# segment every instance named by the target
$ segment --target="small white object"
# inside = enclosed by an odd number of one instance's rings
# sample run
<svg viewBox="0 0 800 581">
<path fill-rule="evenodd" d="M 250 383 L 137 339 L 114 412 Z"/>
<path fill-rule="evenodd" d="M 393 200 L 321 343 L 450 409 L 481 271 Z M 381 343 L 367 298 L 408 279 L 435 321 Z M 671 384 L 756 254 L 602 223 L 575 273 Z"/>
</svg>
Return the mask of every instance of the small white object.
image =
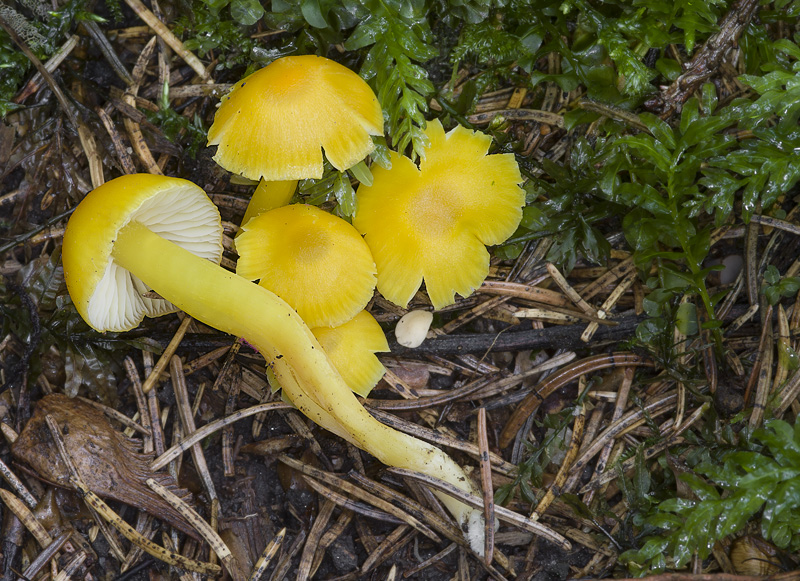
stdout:
<svg viewBox="0 0 800 581">
<path fill-rule="evenodd" d="M 419 346 L 424 342 L 433 319 L 433 313 L 421 310 L 409 311 L 398 322 L 395 329 L 395 335 L 399 344 L 406 347 L 415 348 Z"/>
<path fill-rule="evenodd" d="M 742 256 L 738 254 L 731 254 L 722 259 L 721 263 L 725 267 L 719 272 L 720 284 L 731 284 L 735 282 L 743 267 L 744 261 Z"/>
</svg>

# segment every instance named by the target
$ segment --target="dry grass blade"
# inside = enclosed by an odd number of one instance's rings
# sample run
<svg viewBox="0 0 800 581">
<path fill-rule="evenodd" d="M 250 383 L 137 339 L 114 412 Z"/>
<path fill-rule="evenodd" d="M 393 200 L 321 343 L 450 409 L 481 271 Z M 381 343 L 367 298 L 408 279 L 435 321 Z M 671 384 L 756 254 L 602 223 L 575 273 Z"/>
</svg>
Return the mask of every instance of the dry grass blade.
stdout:
<svg viewBox="0 0 800 581">
<path fill-rule="evenodd" d="M 32 508 L 36 508 L 37 501 L 21 481 L 1 459 L 0 461 L 0 474 L 6 481 L 17 493 L 28 507 Z"/>
<path fill-rule="evenodd" d="M 65 567 L 59 572 L 57 576 L 53 578 L 53 581 L 66 581 L 79 571 L 81 566 L 87 558 L 86 552 L 80 551 L 73 556 L 67 563 Z"/>
<path fill-rule="evenodd" d="M 625 366 L 653 366 L 652 362 L 638 355 L 621 352 L 585 358 L 570 365 L 549 376 L 534 388 L 531 394 L 516 408 L 501 434 L 499 441 L 500 448 L 504 448 L 510 444 L 528 417 L 535 412 L 541 402 L 557 389 L 575 380 L 581 375 L 610 367 Z"/>
<path fill-rule="evenodd" d="M 147 453 L 152 453 L 154 449 L 152 423 L 147 398 L 142 389 L 142 383 L 135 365 L 133 361 L 130 357 L 126 357 L 123 363 L 127 374 L 132 386 L 142 426 L 145 431 L 143 438 L 143 451 Z"/>
<path fill-rule="evenodd" d="M 79 483 L 74 484 L 83 498 L 94 510 L 104 518 L 126 538 L 152 556 L 169 564 L 189 571 L 207 575 L 215 576 L 220 574 L 221 570 L 219 566 L 194 560 L 159 546 L 139 534 L 94 493 L 84 487 Z"/>
<path fill-rule="evenodd" d="M 43 66 L 51 75 L 69 55 L 78 44 L 79 39 L 79 35 L 71 35 L 67 40 L 53 55 Z M 37 72 L 27 83 L 23 89 L 16 95 L 13 101 L 18 104 L 22 104 L 29 97 L 37 93 L 44 83 L 44 79 L 41 73 Z"/>
<path fill-rule="evenodd" d="M 181 360 L 178 356 L 173 356 L 170 361 L 170 373 L 173 388 L 176 398 L 176 404 L 184 433 L 194 433 L 196 429 L 192 408 L 189 403 L 187 388 Z M 206 491 L 212 501 L 217 498 L 217 493 L 207 466 L 201 445 L 197 443 L 190 448 L 196 468 L 203 482 Z"/>
<path fill-rule="evenodd" d="M 482 302 L 476 306 L 442 326 L 439 330 L 442 334 L 448 334 L 452 332 L 489 311 L 501 305 L 507 301 L 509 297 L 500 296 Z"/>
<path fill-rule="evenodd" d="M 95 401 L 79 396 L 77 399 L 103 412 L 110 419 L 118 421 L 128 428 L 130 428 L 142 434 L 149 434 L 149 430 L 120 412 L 114 409 Z"/>
<path fill-rule="evenodd" d="M 463 546 L 468 547 L 461 531 L 446 515 L 441 515 L 434 511 L 427 509 L 421 504 L 405 496 L 391 488 L 368 478 L 357 471 L 351 471 L 348 476 L 374 493 L 397 504 L 407 512 L 421 521 L 425 522 L 445 537 Z"/>
<path fill-rule="evenodd" d="M 613 324 L 606 321 L 603 321 L 595 316 L 582 313 L 576 311 L 564 312 L 554 310 L 538 308 L 525 308 L 515 311 L 514 316 L 518 318 L 524 318 L 557 323 L 577 323 L 586 321 L 590 321 L 596 324 Z"/>
<path fill-rule="evenodd" d="M 238 411 L 226 417 L 207 424 L 195 431 L 189 434 L 178 444 L 170 448 L 165 451 L 151 463 L 150 469 L 156 471 L 161 469 L 188 449 L 208 436 L 228 425 L 240 420 L 260 413 L 272 411 L 294 409 L 291 404 L 280 402 L 271 402 L 258 405 Z"/>
<path fill-rule="evenodd" d="M 225 566 L 234 581 L 243 581 L 244 577 L 239 567 L 228 548 L 213 528 L 194 510 L 177 496 L 151 478 L 147 480 L 147 485 L 184 516 L 184 517 L 200 534 L 206 541 Z"/>
<path fill-rule="evenodd" d="M 337 504 L 329 499 L 325 499 L 316 517 L 307 537 L 296 575 L 296 581 L 305 581 L 310 578 L 314 557 L 319 549 L 319 541 L 331 517 Z"/>
<path fill-rule="evenodd" d="M 302 478 L 306 484 L 324 498 L 333 502 L 344 510 L 352 512 L 366 517 L 373 520 L 395 524 L 403 524 L 403 520 L 385 511 L 377 509 L 367 504 L 354 500 L 327 487 L 315 480 L 305 475 Z"/>
<path fill-rule="evenodd" d="M 769 305 L 764 316 L 761 339 L 759 344 L 758 353 L 753 369 L 756 386 L 753 408 L 749 421 L 749 427 L 751 432 L 761 425 L 772 385 L 772 368 L 774 348 L 773 339 L 772 306 Z M 747 394 L 745 400 L 746 404 L 748 400 Z M 748 385 L 748 393 L 750 390 L 750 385 Z"/>
<path fill-rule="evenodd" d="M 370 413 L 383 423 L 389 426 L 435 444 L 462 451 L 476 458 L 480 458 L 480 448 L 473 443 L 451 437 L 432 429 L 424 427 L 378 409 L 369 409 Z M 493 469 L 505 475 L 510 476 L 516 473 L 517 466 L 504 460 L 501 456 L 489 451 L 489 460 Z"/>
<path fill-rule="evenodd" d="M 609 285 L 623 276 L 627 276 L 636 271 L 636 267 L 633 258 L 631 257 L 622 261 L 611 269 L 606 273 L 580 289 L 581 295 L 587 301 L 591 299 Z"/>
<path fill-rule="evenodd" d="M 484 559 L 487 565 L 492 563 L 494 553 L 495 512 L 494 507 L 494 488 L 492 482 L 492 471 L 489 456 L 489 451 L 486 421 L 486 409 L 482 406 L 478 411 L 477 421 L 478 431 L 479 462 L 484 509 L 485 527 L 485 536 Z"/>
<path fill-rule="evenodd" d="M 543 110 L 523 109 L 507 109 L 503 110 L 498 110 L 467 116 L 469 122 L 477 125 L 490 123 L 497 117 L 519 121 L 535 121 L 557 127 L 564 127 L 564 120 L 562 116 L 552 112 Z"/>
<path fill-rule="evenodd" d="M 284 526 L 265 547 L 261 555 L 256 563 L 248 581 L 259 581 L 270 564 L 272 559 L 277 553 L 281 547 L 286 535 L 286 529 Z"/>
<path fill-rule="evenodd" d="M 419 394 L 400 377 L 390 369 L 386 368 L 382 379 L 398 394 L 405 399 L 419 399 Z"/>
<path fill-rule="evenodd" d="M 785 383 L 788 377 L 790 368 L 790 357 L 781 355 L 792 352 L 791 341 L 790 337 L 791 333 L 788 318 L 785 310 L 781 304 L 777 305 L 778 338 L 776 344 L 778 355 L 779 353 L 773 384 L 770 393 L 777 393 Z"/>
<path fill-rule="evenodd" d="M 88 490 L 85 484 L 81 478 L 74 462 L 68 451 L 65 443 L 59 430 L 58 424 L 52 416 L 48 414 L 45 417 L 46 424 L 55 442 L 58 451 L 67 468 L 70 482 L 81 492 L 79 485 Z M 124 561 L 125 557 L 125 553 L 117 538 L 107 526 L 101 515 L 95 508 L 92 503 L 88 502 L 84 499 L 98 527 L 103 533 L 112 551 L 120 562 Z"/>
<path fill-rule="evenodd" d="M 313 578 L 318 570 L 328 549 L 344 532 L 353 520 L 355 513 L 346 509 L 341 511 L 338 519 L 322 536 L 318 543 L 312 564 L 310 575 Z"/>
<path fill-rule="evenodd" d="M 508 390 L 532 376 L 562 365 L 574 359 L 576 353 L 566 352 L 551 358 L 544 363 L 522 373 L 499 378 L 491 376 L 483 377 L 455 389 L 447 390 L 443 394 L 429 397 L 422 397 L 417 400 L 411 401 L 383 400 L 367 399 L 365 403 L 370 411 L 374 409 L 387 410 L 410 410 L 431 408 L 446 403 L 457 401 L 469 401 L 477 397 L 484 398 Z"/>
<path fill-rule="evenodd" d="M 399 526 L 388 535 L 367 558 L 361 568 L 362 575 L 376 567 L 387 558 L 408 542 L 412 538 L 414 533 L 407 534 L 412 527 L 404 524 Z"/>
<path fill-rule="evenodd" d="M 125 0 L 129 7 L 185 61 L 195 72 L 202 79 L 209 79 L 209 75 L 202 63 L 192 52 L 188 50 L 180 40 L 156 17 L 154 13 L 147 8 L 140 0 Z"/>
<path fill-rule="evenodd" d="M 556 284 L 569 299 L 587 315 L 597 318 L 598 314 L 597 310 L 586 302 L 581 296 L 568 282 L 554 264 L 547 262 L 546 267 L 552 279 Z"/>
<path fill-rule="evenodd" d="M 0 498 L 14 515 L 16 516 L 34 537 L 41 547 L 45 548 L 53 542 L 53 538 L 49 534 L 23 502 L 12 493 L 4 489 L 0 489 Z"/>
<path fill-rule="evenodd" d="M 68 541 L 73 531 L 69 530 L 61 533 L 49 544 L 43 549 L 24 571 L 22 575 L 23 579 L 35 579 L 43 568 L 53 559 L 58 556 L 56 555 Z M 52 564 L 54 571 L 56 563 L 54 560 Z"/>
<path fill-rule="evenodd" d="M 707 402 L 698 408 L 683 422 L 678 430 L 658 443 L 643 450 L 643 455 L 644 459 L 649 459 L 661 453 L 665 450 L 684 441 L 680 434 L 690 427 L 700 419 L 711 405 Z M 617 470 L 611 470 L 598 475 L 583 487 L 579 492 L 585 494 L 593 490 L 597 490 L 607 483 L 618 477 Z M 619 466 L 623 473 L 626 473 L 635 467 L 636 457 L 628 459 Z"/>
<path fill-rule="evenodd" d="M 673 409 L 677 402 L 677 394 L 673 394 L 659 397 L 648 403 L 641 409 L 635 409 L 630 412 L 608 426 L 596 437 L 586 449 L 582 450 L 580 455 L 573 465 L 571 472 L 576 474 L 583 469 L 594 456 L 598 454 L 607 443 L 627 431 L 645 423 L 647 414 L 651 417 L 656 417 Z"/>
<path fill-rule="evenodd" d="M 558 545 L 565 550 L 572 548 L 569 541 L 560 534 L 541 524 L 501 506 L 495 506 L 495 514 L 500 520 L 519 527 Z M 387 471 L 420 481 L 469 505 L 479 509 L 483 507 L 483 500 L 473 495 L 467 494 L 446 482 L 414 471 L 392 467 Z"/>
<path fill-rule="evenodd" d="M 459 544 L 452 543 L 446 547 L 446 548 L 412 568 L 404 571 L 403 576 L 405 578 L 410 578 L 438 562 L 458 548 Z"/>
<path fill-rule="evenodd" d="M 617 285 L 606 300 L 603 303 L 597 313 L 597 317 L 602 320 L 607 317 L 610 310 L 614 307 L 626 291 L 631 287 L 637 276 L 637 272 L 631 272 Z M 597 331 L 599 327 L 599 323 L 595 321 L 589 324 L 584 332 L 581 336 L 581 340 L 588 343 Z"/>
<path fill-rule="evenodd" d="M 502 281 L 484 281 L 483 285 L 476 291 L 485 294 L 494 294 L 524 299 L 556 307 L 569 308 L 572 302 L 560 293 L 551 290 L 538 287 L 533 283 L 526 284 Z"/>
<path fill-rule="evenodd" d="M 623 415 L 628 403 L 628 397 L 634 376 L 633 368 L 628 368 L 623 369 L 622 379 L 619 385 L 615 402 L 615 406 L 611 418 L 611 422 L 617 422 Z M 606 468 L 614 446 L 614 440 L 609 440 L 603 448 L 595 465 L 594 474 L 598 475 L 604 472 Z M 589 496 L 586 501 L 592 500 Z"/>
<path fill-rule="evenodd" d="M 302 528 L 295 538 L 289 549 L 278 562 L 274 571 L 270 578 L 270 581 L 282 581 L 287 575 L 292 564 L 292 560 L 299 551 L 303 544 L 306 537 L 306 531 Z"/>
<path fill-rule="evenodd" d="M 147 394 L 153 389 L 166 369 L 171 359 L 181 342 L 193 319 L 187 316 L 182 321 L 179 327 L 158 360 L 155 366 L 142 385 L 143 392 Z"/>
<path fill-rule="evenodd" d="M 440 540 L 438 535 L 416 518 L 401 510 L 385 500 L 327 472 L 318 469 L 284 455 L 280 455 L 279 461 L 309 477 L 319 480 L 337 488 L 361 501 L 365 502 L 411 526 L 436 542 Z M 314 488 L 315 484 L 309 479 L 309 484 Z"/>
</svg>

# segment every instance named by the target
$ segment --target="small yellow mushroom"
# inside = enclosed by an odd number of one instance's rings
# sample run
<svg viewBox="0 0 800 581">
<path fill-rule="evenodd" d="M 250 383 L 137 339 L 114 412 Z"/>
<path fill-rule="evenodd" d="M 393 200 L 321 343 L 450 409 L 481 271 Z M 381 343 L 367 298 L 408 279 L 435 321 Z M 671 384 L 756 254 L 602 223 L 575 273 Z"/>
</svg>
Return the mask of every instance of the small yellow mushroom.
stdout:
<svg viewBox="0 0 800 581">
<path fill-rule="evenodd" d="M 455 293 L 468 297 L 488 275 L 489 255 L 485 246 L 502 243 L 515 231 L 521 220 L 525 194 L 519 184 L 523 181 L 513 154 L 486 155 L 492 140 L 489 136 L 459 126 L 445 134 L 439 120 L 429 122 L 426 132 L 431 144 L 424 151 L 418 168 L 409 158 L 393 153 L 391 169 L 373 168 L 373 186 L 360 185 L 357 192 L 358 207 L 352 223 L 363 234 L 376 262 L 378 274 L 377 289 L 391 301 L 405 308 L 424 280 L 433 306 L 438 309 L 453 303 Z"/>
<path fill-rule="evenodd" d="M 257 189 L 243 220 L 243 224 L 256 215 L 289 202 L 299 179 L 321 178 L 323 174 L 323 149 L 327 159 L 337 170 L 344 171 L 362 160 L 374 150 L 373 136 L 383 135 L 383 115 L 379 102 L 367 83 L 353 71 L 329 59 L 312 55 L 282 57 L 238 82 L 222 100 L 208 134 L 208 145 L 218 145 L 214 159 L 225 169 L 253 180 L 263 180 Z"/>
<path fill-rule="evenodd" d="M 249 280 L 260 280 L 259 284 L 282 298 L 296 310 L 310 328 L 339 326 L 351 319 L 364 308 L 373 296 L 376 280 L 376 269 L 370 250 L 354 227 L 342 219 L 312 205 L 294 204 L 271 210 L 256 217 L 243 226 L 243 230 L 236 240 L 236 248 L 240 257 L 237 266 L 237 274 Z"/>
</svg>

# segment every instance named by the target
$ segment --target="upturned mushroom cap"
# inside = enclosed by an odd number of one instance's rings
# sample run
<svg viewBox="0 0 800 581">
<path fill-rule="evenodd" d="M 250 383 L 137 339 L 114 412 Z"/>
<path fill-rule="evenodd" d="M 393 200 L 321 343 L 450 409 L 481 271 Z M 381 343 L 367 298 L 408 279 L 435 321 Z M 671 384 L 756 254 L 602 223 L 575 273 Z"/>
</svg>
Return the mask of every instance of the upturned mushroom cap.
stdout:
<svg viewBox="0 0 800 581">
<path fill-rule="evenodd" d="M 134 219 L 162 237 L 195 254 L 219 264 L 222 254 L 222 226 L 217 208 L 201 188 L 186 180 L 145 174 L 134 174 L 116 178 L 90 192 L 71 216 L 63 240 L 62 259 L 68 291 L 78 311 L 91 327 L 99 331 L 125 331 L 136 327 L 145 316 L 155 317 L 178 310 L 167 300 L 142 296 L 150 290 L 143 282 L 116 264 L 111 255 L 114 242 L 120 229 Z"/>
<path fill-rule="evenodd" d="M 384 375 L 386 369 L 374 354 L 378 352 L 389 352 L 389 346 L 384 333 L 377 321 L 366 311 L 361 311 L 352 319 L 337 327 L 318 327 L 311 330 L 335 367 L 352 391 L 365 398 Z"/>
<path fill-rule="evenodd" d="M 283 57 L 238 82 L 221 103 L 208 134 L 208 145 L 219 145 L 214 159 L 225 169 L 255 180 L 261 178 L 272 181 L 323 177 L 322 149 L 334 168 L 345 170 L 363 159 L 375 148 L 370 136 L 383 134 L 383 115 L 379 102 L 366 82 L 354 72 L 339 64 L 323 57 L 309 55 Z"/>
<path fill-rule="evenodd" d="M 357 192 L 358 208 L 352 224 L 362 233 L 373 254 L 378 270 L 377 288 L 386 298 L 404 308 L 424 281 L 433 306 L 438 309 L 453 303 L 455 293 L 467 297 L 488 275 L 489 255 L 484 245 L 500 244 L 515 231 L 521 219 L 525 193 L 518 185 L 523 181 L 513 154 L 487 155 L 492 137 L 459 126 L 445 134 L 439 120 L 429 122 L 426 132 L 430 142 L 418 167 L 406 157 L 393 153 L 391 170 L 373 166 L 374 181 L 371 187 L 360 185 Z"/>
<path fill-rule="evenodd" d="M 271 210 L 250 220 L 236 240 L 236 248 L 240 256 L 236 273 L 250 280 L 260 279 L 260 284 L 283 299 L 297 311 L 310 328 L 337 326 L 349 320 L 365 307 L 373 295 L 376 279 L 375 263 L 368 247 L 354 227 L 344 220 L 313 206 L 296 204 Z"/>
</svg>

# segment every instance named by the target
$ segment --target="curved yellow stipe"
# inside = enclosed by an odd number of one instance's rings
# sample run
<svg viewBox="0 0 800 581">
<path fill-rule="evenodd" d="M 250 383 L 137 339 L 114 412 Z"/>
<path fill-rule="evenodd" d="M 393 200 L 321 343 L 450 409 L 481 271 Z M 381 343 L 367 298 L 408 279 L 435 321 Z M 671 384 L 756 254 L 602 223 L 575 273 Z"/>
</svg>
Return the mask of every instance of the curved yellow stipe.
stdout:
<svg viewBox="0 0 800 581">
<path fill-rule="evenodd" d="M 367 156 L 375 147 L 370 136 L 383 134 L 383 114 L 377 99 L 365 81 L 344 66 L 323 57 L 308 55 L 281 58 L 237 83 L 228 95 L 223 98 L 208 134 L 208 144 L 219 146 L 214 159 L 226 169 L 249 178 L 273 181 L 323 177 L 322 149 L 333 166 L 340 170 L 345 170 Z"/>
<path fill-rule="evenodd" d="M 346 322 L 363 309 L 372 297 L 376 281 L 376 268 L 369 248 L 353 226 L 341 219 L 314 206 L 294 204 L 269 211 L 250 220 L 236 240 L 237 251 L 240 256 L 236 273 L 250 280 L 260 279 L 260 284 L 278 295 L 293 307 L 310 327 L 332 327 Z"/>
<path fill-rule="evenodd" d="M 270 210 L 287 205 L 291 201 L 297 186 L 297 180 L 289 180 L 273 182 L 261 179 L 259 182 L 252 196 L 242 220 L 242 225 L 246 224 L 251 219 Z"/>
<path fill-rule="evenodd" d="M 374 354 L 378 352 L 389 352 L 389 346 L 384 333 L 377 321 L 366 311 L 361 311 L 351 320 L 337 327 L 320 327 L 310 329 L 335 367 L 351 390 L 363 397 L 367 397 L 372 389 L 384 375 L 386 369 Z"/>
<path fill-rule="evenodd" d="M 374 168 L 374 180 L 371 187 L 360 185 L 357 193 L 358 208 L 352 224 L 362 233 L 373 254 L 378 271 L 377 289 L 389 300 L 405 307 L 414 295 L 423 280 L 434 307 L 438 309 L 453 303 L 456 295 L 468 296 L 488 275 L 489 255 L 484 245 L 501 243 L 513 233 L 521 221 L 524 192 L 519 186 L 522 179 L 513 154 L 487 155 L 491 137 L 459 127 L 446 134 L 438 120 L 429 123 L 426 132 L 431 141 L 418 168 L 407 158 L 393 153 L 391 169 Z"/>
</svg>

